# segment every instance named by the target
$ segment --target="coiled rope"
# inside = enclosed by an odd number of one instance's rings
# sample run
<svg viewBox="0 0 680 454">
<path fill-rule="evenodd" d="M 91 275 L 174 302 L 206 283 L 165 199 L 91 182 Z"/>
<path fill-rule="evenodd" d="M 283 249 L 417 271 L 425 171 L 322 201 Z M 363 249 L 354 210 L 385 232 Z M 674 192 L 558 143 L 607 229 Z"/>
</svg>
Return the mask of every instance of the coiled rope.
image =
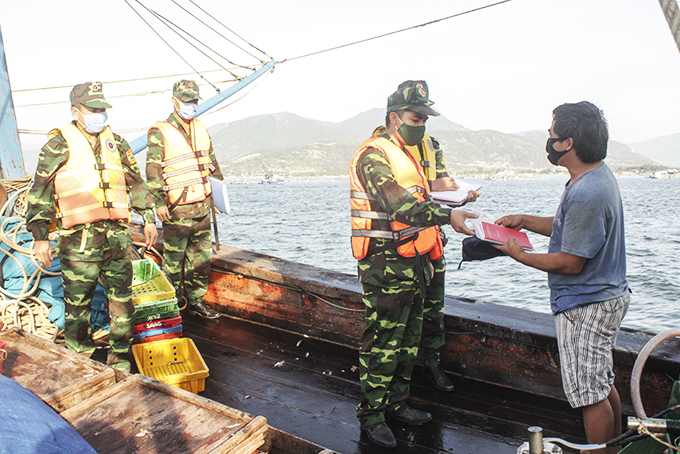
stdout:
<svg viewBox="0 0 680 454">
<path fill-rule="evenodd" d="M 35 295 L 42 275 L 57 276 L 61 273 L 48 271 L 36 260 L 34 248 L 35 242 L 31 241 L 27 247 L 20 244 L 17 239 L 18 235 L 27 234 L 26 223 L 26 217 L 28 194 L 33 178 L 29 176 L 20 179 L 2 179 L 0 183 L 10 196 L 2 206 L 0 213 L 6 217 L 0 225 L 0 241 L 8 247 L 10 251 L 0 248 L 1 252 L 16 263 L 22 274 L 23 282 L 21 291 L 15 294 L 0 286 L 0 329 L 6 329 L 12 327 L 17 327 L 50 341 L 55 341 L 59 333 L 59 328 L 48 319 L 49 307 Z M 29 276 L 24 267 L 15 255 L 13 251 L 30 259 L 37 269 Z M 6 225 L 11 222 L 17 223 L 5 232 Z M 51 234 L 49 239 L 54 240 L 54 234 Z"/>
</svg>

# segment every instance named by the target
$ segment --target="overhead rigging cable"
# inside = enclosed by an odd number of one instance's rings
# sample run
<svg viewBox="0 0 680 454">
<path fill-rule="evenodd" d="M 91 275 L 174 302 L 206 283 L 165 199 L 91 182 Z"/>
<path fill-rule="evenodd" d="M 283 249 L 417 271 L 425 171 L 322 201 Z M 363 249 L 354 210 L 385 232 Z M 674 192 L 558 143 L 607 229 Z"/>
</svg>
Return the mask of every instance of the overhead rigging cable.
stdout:
<svg viewBox="0 0 680 454">
<path fill-rule="evenodd" d="M 105 84 L 124 83 L 158 79 L 173 78 L 190 75 L 195 73 L 182 73 L 178 74 L 157 76 L 153 76 L 138 78 L 128 79 L 109 81 L 104 81 L 101 83 Z M 64 86 L 44 87 L 40 88 L 18 89 L 12 89 L 12 93 L 36 91 L 57 89 L 61 89 L 72 88 L 74 85 L 66 85 Z M 219 72 L 225 71 L 225 69 L 215 69 L 211 70 L 201 71 L 202 73 Z"/>
<path fill-rule="evenodd" d="M 156 34 L 165 44 L 169 47 L 197 74 L 208 83 L 215 88 L 214 86 L 183 57 L 152 27 L 144 18 L 128 1 L 129 0 L 124 0 L 128 5 Z M 215 89 L 218 91 L 220 90 Z"/>
<path fill-rule="evenodd" d="M 129 97 L 137 97 L 146 96 L 154 94 L 160 94 L 171 91 L 173 89 L 170 88 L 134 93 L 107 96 L 106 98 L 111 99 Z M 56 101 L 39 103 L 18 105 L 14 106 L 16 108 L 32 107 L 41 106 L 70 103 L 70 100 L 62 100 Z M 240 79 L 229 79 L 225 80 L 214 82 L 220 84 L 238 81 Z M 204 86 L 208 84 L 196 84 L 200 86 Z M 211 86 L 213 85 L 208 82 Z"/>
<path fill-rule="evenodd" d="M 267 56 L 271 61 L 272 57 L 268 55 L 268 54 L 252 44 L 239 35 L 217 19 L 202 8 L 192 0 L 188 0 L 203 12 L 214 20 L 226 29 L 245 42 L 250 46 L 266 56 Z"/>
<path fill-rule="evenodd" d="M 200 52 L 206 57 L 230 73 L 233 77 L 238 78 L 238 76 L 227 69 L 222 65 L 199 48 L 176 30 L 173 27 L 177 28 L 190 37 L 224 60 L 233 65 L 239 66 L 244 69 L 255 70 L 246 66 L 236 64 L 220 54 L 174 23 L 160 14 L 145 6 L 140 0 L 136 0 L 139 4 L 156 17 L 173 32 L 183 39 L 190 45 Z M 219 88 L 214 87 L 219 93 Z"/>
<path fill-rule="evenodd" d="M 237 47 L 237 48 L 260 61 L 264 65 L 265 61 L 249 52 L 231 40 L 220 33 L 188 10 L 183 6 L 179 4 L 176 0 L 172 0 L 175 4 L 193 17 L 201 23 L 233 45 Z M 224 26 L 221 22 L 220 24 Z M 227 27 L 225 27 L 230 31 Z"/>
<path fill-rule="evenodd" d="M 423 27 L 449 19 L 457 17 L 489 8 L 512 1 L 513 0 L 504 0 L 502 1 L 466 11 L 449 16 L 413 26 L 361 40 L 346 44 L 323 50 L 279 61 L 279 63 L 303 58 L 331 51 L 343 48 L 381 38 L 399 33 L 421 27 Z"/>
<path fill-rule="evenodd" d="M 247 91 L 229 103 L 220 107 L 219 109 L 215 109 L 205 113 L 203 116 L 204 117 L 214 114 L 242 100 L 258 87 L 272 73 L 273 72 L 269 71 L 263 76 L 259 78 L 256 82 L 251 85 Z"/>
</svg>

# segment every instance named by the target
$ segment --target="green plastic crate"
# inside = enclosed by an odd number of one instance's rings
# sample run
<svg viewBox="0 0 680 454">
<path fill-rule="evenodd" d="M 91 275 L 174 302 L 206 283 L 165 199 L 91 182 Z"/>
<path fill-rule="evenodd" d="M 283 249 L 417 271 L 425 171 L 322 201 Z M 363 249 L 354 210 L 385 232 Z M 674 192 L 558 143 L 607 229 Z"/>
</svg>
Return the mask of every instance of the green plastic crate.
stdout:
<svg viewBox="0 0 680 454">
<path fill-rule="evenodd" d="M 160 271 L 157 265 L 153 260 L 149 259 L 143 259 L 139 260 L 132 260 L 133 274 L 133 279 L 132 283 L 133 285 L 149 280 L 157 275 Z"/>
<path fill-rule="evenodd" d="M 132 302 L 137 306 L 144 303 L 159 301 L 166 301 L 175 298 L 175 290 L 165 274 L 161 272 L 156 263 L 150 259 L 134 260 L 133 263 Z"/>
<path fill-rule="evenodd" d="M 179 310 L 176 298 L 172 298 L 168 300 L 156 301 L 147 302 L 135 305 L 136 312 L 135 313 L 136 316 L 145 317 L 150 314 L 164 313 L 170 311 Z"/>
<path fill-rule="evenodd" d="M 177 308 L 166 311 L 160 312 L 145 311 L 144 313 L 135 313 L 134 324 L 136 325 L 157 320 L 174 318 L 180 315 L 180 310 Z"/>
</svg>

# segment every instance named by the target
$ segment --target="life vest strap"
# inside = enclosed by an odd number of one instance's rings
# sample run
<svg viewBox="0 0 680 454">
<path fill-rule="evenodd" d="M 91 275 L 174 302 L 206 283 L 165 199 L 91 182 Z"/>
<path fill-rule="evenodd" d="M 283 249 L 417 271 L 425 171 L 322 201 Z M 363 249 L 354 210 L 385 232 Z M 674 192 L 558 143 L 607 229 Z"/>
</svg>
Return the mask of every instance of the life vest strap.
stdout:
<svg viewBox="0 0 680 454">
<path fill-rule="evenodd" d="M 198 184 L 207 184 L 209 181 L 208 177 L 203 177 L 191 180 L 184 182 L 164 186 L 164 191 L 169 191 L 174 189 L 178 189 Z"/>
<path fill-rule="evenodd" d="M 408 188 L 405 189 L 410 193 L 412 194 L 416 193 L 419 193 L 426 196 L 427 195 L 427 191 L 423 188 L 419 186 L 412 186 Z"/>
<path fill-rule="evenodd" d="M 350 197 L 356 199 L 366 200 L 371 201 L 377 201 L 377 199 L 367 193 L 358 191 L 350 191 Z"/>
<path fill-rule="evenodd" d="M 95 170 L 101 171 L 104 170 L 113 170 L 124 171 L 124 168 L 121 166 L 111 164 L 103 163 L 101 164 L 95 164 Z"/>
<path fill-rule="evenodd" d="M 163 178 L 166 179 L 191 172 L 197 171 L 202 172 L 206 170 L 212 171 L 215 168 L 210 164 L 195 164 L 190 166 L 170 172 L 163 172 Z"/>
<path fill-rule="evenodd" d="M 191 159 L 191 160 L 202 157 L 209 156 L 210 153 L 209 150 L 200 150 L 193 153 L 186 153 L 175 157 L 166 161 L 163 161 L 162 166 L 163 168 L 169 166 L 170 166 L 182 161 Z"/>
<path fill-rule="evenodd" d="M 351 210 L 351 216 L 356 217 L 375 220 L 387 220 L 387 221 L 391 220 L 386 212 L 371 211 L 361 210 Z"/>
<path fill-rule="evenodd" d="M 59 194 L 54 193 L 54 199 L 56 200 L 78 194 L 83 193 L 88 193 L 95 189 L 99 188 L 104 189 L 114 189 L 127 190 L 127 186 L 113 183 L 109 183 L 99 182 L 99 183 L 74 189 L 69 191 L 65 191 Z"/>
<path fill-rule="evenodd" d="M 357 229 L 352 229 L 352 236 L 392 240 L 395 241 L 399 241 L 407 237 L 426 229 L 428 227 L 411 227 L 395 232 L 391 231 L 379 230 Z"/>
<path fill-rule="evenodd" d="M 58 212 L 56 216 L 57 218 L 61 218 L 88 211 L 98 208 L 105 208 L 109 209 L 116 208 L 130 208 L 128 203 L 106 202 L 102 202 L 81 207 L 71 210 Z"/>
<path fill-rule="evenodd" d="M 101 182 L 99 185 L 100 188 L 105 189 L 114 189 L 127 190 L 127 186 L 125 185 L 121 185 L 114 183 L 105 182 Z"/>
</svg>

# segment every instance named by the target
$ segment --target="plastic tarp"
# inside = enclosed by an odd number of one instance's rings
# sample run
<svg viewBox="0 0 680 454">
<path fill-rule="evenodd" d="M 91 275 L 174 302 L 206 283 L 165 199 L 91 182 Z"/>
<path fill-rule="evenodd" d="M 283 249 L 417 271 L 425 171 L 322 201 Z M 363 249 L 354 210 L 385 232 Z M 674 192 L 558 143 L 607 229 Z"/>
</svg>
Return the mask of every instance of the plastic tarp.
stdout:
<svg viewBox="0 0 680 454">
<path fill-rule="evenodd" d="M 2 430 L 0 430 L 0 454 L 96 454 L 96 452 L 75 429 L 56 412 L 31 392 L 20 385 L 10 378 L 0 375 L 0 421 L 2 421 Z"/>
</svg>

